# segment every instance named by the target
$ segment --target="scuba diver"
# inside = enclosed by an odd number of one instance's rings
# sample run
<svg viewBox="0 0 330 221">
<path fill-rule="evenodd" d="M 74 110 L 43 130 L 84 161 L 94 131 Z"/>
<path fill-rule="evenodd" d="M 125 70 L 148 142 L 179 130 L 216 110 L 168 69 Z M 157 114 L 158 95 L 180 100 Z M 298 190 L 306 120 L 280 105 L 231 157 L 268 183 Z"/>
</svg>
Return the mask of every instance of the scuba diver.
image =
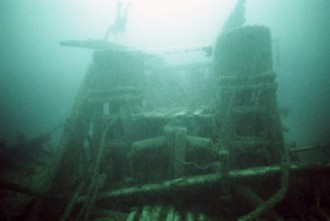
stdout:
<svg viewBox="0 0 330 221">
<path fill-rule="evenodd" d="M 114 23 L 109 26 L 106 32 L 103 40 L 105 40 L 106 41 L 110 34 L 112 34 L 116 35 L 119 33 L 123 33 L 126 31 L 127 17 L 127 11 L 131 4 L 131 2 L 129 2 L 123 9 L 123 4 L 121 0 L 117 0 L 117 10 L 116 17 Z"/>
</svg>

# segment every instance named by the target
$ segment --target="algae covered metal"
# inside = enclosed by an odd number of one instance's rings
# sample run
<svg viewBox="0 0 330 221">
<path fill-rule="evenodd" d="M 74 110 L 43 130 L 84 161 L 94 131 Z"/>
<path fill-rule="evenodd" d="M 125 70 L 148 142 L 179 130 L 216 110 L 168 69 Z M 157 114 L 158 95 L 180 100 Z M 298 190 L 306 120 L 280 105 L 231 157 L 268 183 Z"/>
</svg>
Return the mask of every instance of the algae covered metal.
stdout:
<svg viewBox="0 0 330 221">
<path fill-rule="evenodd" d="M 105 48 L 96 50 L 93 55 L 93 61 L 88 70 L 73 107 L 72 114 L 64 130 L 62 156 L 49 193 L 62 195 L 74 193 L 67 203 L 61 201 L 56 204 L 64 214 L 54 210 L 54 202 L 45 205 L 44 214 L 54 214 L 55 219 L 100 220 L 104 218 L 123 220 L 253 220 L 259 217 L 263 217 L 268 220 L 285 219 L 285 207 L 294 209 L 290 197 L 295 197 L 296 191 L 287 192 L 300 183 L 292 179 L 306 179 L 315 172 L 322 179 L 326 179 L 324 174 L 328 169 L 328 165 L 311 165 L 307 167 L 289 163 L 289 153 L 284 144 L 279 111 L 277 107 L 275 73 L 272 66 L 271 35 L 268 28 L 261 26 L 246 26 L 227 31 L 218 38 L 214 50 L 212 65 L 198 67 L 215 78 L 206 88 L 215 88 L 208 107 L 202 106 L 186 108 L 160 105 L 152 108 L 144 104 L 165 99 L 157 94 L 150 94 L 150 89 L 146 85 L 156 85 L 158 81 L 150 74 L 146 75 L 144 63 L 149 57 L 135 51 L 117 50 Z M 319 187 L 322 191 L 328 192 L 323 184 Z M 310 191 L 307 182 L 304 191 Z M 162 75 L 167 73 L 162 69 Z"/>
<path fill-rule="evenodd" d="M 282 122 L 276 96 L 277 86 L 273 65 L 271 32 L 266 26 L 244 26 L 244 1 L 240 0 L 213 46 L 201 47 L 179 51 L 184 54 L 198 51 L 212 57 L 210 62 L 196 63 L 180 66 L 168 64 L 162 56 L 111 42 L 106 40 L 113 27 L 109 27 L 104 40 L 62 41 L 61 46 L 88 48 L 93 50 L 92 59 L 72 106 L 71 114 L 66 121 L 60 143 L 60 152 L 41 192 L 4 182 L 0 183 L 2 188 L 34 197 L 33 202 L 27 206 L 26 220 L 99 220 L 121 220 L 125 221 L 142 220 L 158 221 L 231 220 L 327 220 L 329 216 L 330 193 L 329 164 L 314 163 L 306 164 L 296 156 L 296 152 L 313 148 L 291 149 L 284 143 Z M 122 27 L 116 32 L 121 32 L 126 27 Z M 177 83 L 184 78 L 184 84 Z M 323 150 L 330 147 L 323 144 Z"/>
</svg>

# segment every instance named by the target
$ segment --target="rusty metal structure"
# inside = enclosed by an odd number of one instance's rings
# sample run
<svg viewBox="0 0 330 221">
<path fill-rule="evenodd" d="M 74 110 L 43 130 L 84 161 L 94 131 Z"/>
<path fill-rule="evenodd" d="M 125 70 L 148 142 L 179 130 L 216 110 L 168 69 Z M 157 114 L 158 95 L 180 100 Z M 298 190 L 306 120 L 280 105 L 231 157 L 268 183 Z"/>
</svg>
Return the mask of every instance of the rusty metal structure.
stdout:
<svg viewBox="0 0 330 221">
<path fill-rule="evenodd" d="M 280 161 L 284 146 L 280 118 L 277 105 L 275 75 L 272 65 L 272 55 L 270 31 L 264 27 L 246 27 L 223 35 L 219 39 L 215 53 L 216 76 L 218 85 L 217 90 L 218 119 L 223 126 L 220 127 L 221 139 L 224 144 L 231 152 L 233 160 L 233 165 L 244 164 L 245 167 L 260 164 L 272 164 Z"/>
<path fill-rule="evenodd" d="M 200 88 L 215 88 L 214 93 L 204 105 L 185 108 L 183 104 L 166 105 L 166 96 L 174 93 L 173 98 L 180 100 L 180 93 L 174 92 L 176 87 L 173 82 L 168 83 L 173 87 L 166 86 L 160 97 L 156 92 L 162 90 L 159 79 L 151 74 L 146 75 L 145 62 L 146 57 L 139 52 L 127 50 L 97 49 L 93 55 L 93 61 L 89 68 L 73 106 L 72 113 L 65 127 L 62 139 L 62 152 L 48 194 L 71 197 L 64 202 L 51 200 L 44 203 L 40 217 L 51 215 L 56 220 L 235 220 L 253 220 L 263 217 L 268 220 L 275 220 L 299 216 L 292 207 L 292 214 L 286 216 L 285 208 L 293 201 L 286 197 L 289 187 L 297 184 L 289 179 L 289 172 L 294 176 L 301 176 L 300 167 L 289 163 L 289 154 L 284 145 L 281 122 L 276 99 L 275 73 L 272 67 L 271 32 L 264 26 L 247 26 L 224 33 L 217 39 L 212 64 L 197 68 L 183 70 L 185 75 L 200 82 Z M 330 177 L 322 175 L 329 167 L 312 166 L 308 170 L 317 172 L 318 179 L 327 179 Z M 160 67 L 151 71 L 163 75 L 177 71 L 173 68 Z M 211 80 L 206 83 L 198 78 L 201 73 L 207 74 Z M 327 183 L 317 187 L 324 195 L 327 191 Z M 309 186 L 305 191 L 310 191 Z"/>
<path fill-rule="evenodd" d="M 150 56 L 140 51 L 112 47 L 105 42 L 73 42 L 75 46 L 94 48 L 93 58 L 79 90 L 70 115 L 65 125 L 61 141 L 61 152 L 43 193 L 16 188 L 20 192 L 37 197 L 26 220 L 151 220 L 313 220 L 325 220 L 329 215 L 329 164 L 304 164 L 290 162 L 290 152 L 284 143 L 281 122 L 277 104 L 275 74 L 272 64 L 271 36 L 268 28 L 261 26 L 247 26 L 228 31 L 219 36 L 213 50 L 212 63 L 199 66 L 192 65 L 178 69 L 164 65 L 157 65 L 151 69 L 145 68 Z M 177 84 L 173 76 L 184 76 L 186 87 Z"/>
</svg>

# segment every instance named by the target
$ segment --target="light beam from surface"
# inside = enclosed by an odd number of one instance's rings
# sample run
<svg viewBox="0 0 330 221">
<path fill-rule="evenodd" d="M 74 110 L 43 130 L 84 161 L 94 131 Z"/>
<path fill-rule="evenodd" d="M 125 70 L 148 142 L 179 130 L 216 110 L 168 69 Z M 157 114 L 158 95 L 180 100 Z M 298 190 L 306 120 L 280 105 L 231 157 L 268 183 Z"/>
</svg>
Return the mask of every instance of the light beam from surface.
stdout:
<svg viewBox="0 0 330 221">
<path fill-rule="evenodd" d="M 136 47 L 163 47 L 207 44 L 214 40 L 216 36 L 219 32 L 223 23 L 236 4 L 237 0 L 122 0 L 124 5 L 132 2 L 128 11 L 127 32 L 123 35 L 110 40 L 123 42 Z M 114 22 L 116 15 L 116 6 L 117 0 L 61 0 L 67 3 L 72 7 L 75 6 L 77 13 L 80 13 L 81 20 L 75 21 L 87 24 L 92 39 L 96 34 L 101 39 L 109 25 Z"/>
</svg>

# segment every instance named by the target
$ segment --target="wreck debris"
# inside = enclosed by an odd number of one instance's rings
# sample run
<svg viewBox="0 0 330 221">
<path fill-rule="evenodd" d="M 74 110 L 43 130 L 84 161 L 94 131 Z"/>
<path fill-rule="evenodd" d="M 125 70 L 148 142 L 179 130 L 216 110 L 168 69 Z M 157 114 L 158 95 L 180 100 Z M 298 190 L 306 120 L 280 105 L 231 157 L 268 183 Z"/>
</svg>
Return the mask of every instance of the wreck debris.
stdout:
<svg viewBox="0 0 330 221">
<path fill-rule="evenodd" d="M 274 81 L 275 74 L 272 70 L 272 63 L 270 37 L 270 33 L 267 28 L 259 26 L 246 27 L 228 32 L 219 37 L 215 54 L 215 68 L 218 87 L 217 95 L 218 107 L 217 120 L 220 127 L 221 141 L 226 149 L 230 152 L 231 158 L 231 165 L 238 167 L 250 166 L 255 163 L 249 161 L 254 154 L 254 161 L 259 157 L 255 165 L 267 165 L 280 162 L 280 158 L 283 152 L 283 141 L 281 123 L 276 102 L 276 97 L 275 92 L 277 87 Z M 256 155 L 260 152 L 260 156 Z"/>
<path fill-rule="evenodd" d="M 234 29 L 243 27 L 245 22 L 245 0 L 238 0 L 234 9 L 229 16 L 225 22 L 222 28 L 221 33 L 232 30 Z"/>
<path fill-rule="evenodd" d="M 80 105 L 75 105 L 76 113 L 85 113 L 76 124 L 71 124 L 71 131 L 76 131 L 78 125 L 81 132 L 76 138 L 77 140 L 73 147 L 82 146 L 84 139 L 87 135 L 94 153 L 88 163 L 91 171 L 79 176 L 79 162 L 75 170 L 70 171 L 71 177 L 80 177 L 64 188 L 74 191 L 84 179 L 90 187 L 83 189 L 79 195 L 66 204 L 67 211 L 61 217 L 88 220 L 101 205 L 106 205 L 105 209 L 119 210 L 125 214 L 127 220 L 132 220 L 139 216 L 148 218 L 159 215 L 160 207 L 152 206 L 161 203 L 186 212 L 178 214 L 166 210 L 165 218 L 172 219 L 182 217 L 195 217 L 195 212 L 189 212 L 194 207 L 191 202 L 199 198 L 198 211 L 203 213 L 209 205 L 213 205 L 207 215 L 218 217 L 227 216 L 219 213 L 234 213 L 243 220 L 250 220 L 268 213 L 272 217 L 279 217 L 283 216 L 273 207 L 284 199 L 289 185 L 288 181 L 289 167 L 295 174 L 304 167 L 291 165 L 286 160 L 282 166 L 271 166 L 278 163 L 285 152 L 282 134 L 282 128 L 276 100 L 276 91 L 275 74 L 272 67 L 270 32 L 267 28 L 260 26 L 250 26 L 228 30 L 218 38 L 214 56 L 214 71 L 216 82 L 215 106 L 207 113 L 179 109 L 173 110 L 148 112 L 143 104 L 146 99 L 145 79 L 150 76 L 145 75 L 142 57 L 131 51 L 121 50 L 115 51 L 107 47 L 100 48 L 93 54 L 93 63 L 90 67 L 80 98 Z M 258 198 L 259 191 L 253 192 L 250 185 L 262 185 L 263 177 L 270 175 L 281 183 L 280 187 L 276 186 L 271 187 L 275 194 L 266 200 L 264 196 Z M 220 209 L 215 205 L 230 205 L 238 197 L 243 199 L 253 195 L 255 200 L 247 199 L 256 209 L 249 213 L 251 207 Z M 70 154 L 62 159 L 62 167 L 77 157 Z M 101 174 L 106 174 L 103 187 L 99 186 Z M 72 208 L 72 204 L 81 211 L 69 213 Z M 235 185 L 239 183 L 246 187 L 245 192 Z M 209 165 L 199 169 L 190 165 Z M 219 165 L 215 170 L 209 167 L 214 164 Z M 58 190 L 62 184 L 50 189 Z M 141 209 L 131 209 L 137 206 Z M 256 184 L 254 180 L 261 182 Z M 259 168 L 250 167 L 263 166 Z"/>
<path fill-rule="evenodd" d="M 287 192 L 289 185 L 289 173 L 290 167 L 289 152 L 286 147 L 285 152 L 283 155 L 282 163 L 282 167 L 281 169 L 283 174 L 282 175 L 279 190 L 270 198 L 266 201 L 261 204 L 253 211 L 239 218 L 239 221 L 246 221 L 258 219 L 264 213 L 271 209 L 282 200 L 283 200 Z"/>
<path fill-rule="evenodd" d="M 222 178 L 221 174 L 207 174 L 209 175 L 204 175 L 192 177 L 177 178 L 175 179 L 153 184 L 147 184 L 125 188 L 115 190 L 108 192 L 102 192 L 97 195 L 97 201 L 103 201 L 107 202 L 109 206 L 123 206 L 124 203 L 128 207 L 140 199 L 140 203 L 150 198 L 151 201 L 155 195 L 159 196 L 157 198 L 160 202 L 172 194 L 173 198 L 178 193 L 186 195 L 193 194 L 198 195 L 198 189 L 202 189 L 206 187 L 212 192 L 212 187 L 219 191 L 218 185 Z M 280 166 L 270 166 L 268 167 L 264 167 L 234 170 L 233 170 L 228 174 L 231 180 L 238 185 L 238 183 L 252 183 L 263 180 L 267 181 L 271 176 L 271 179 L 278 179 L 284 169 Z M 312 172 L 312 171 L 323 174 L 329 169 L 330 165 L 316 164 L 312 165 L 300 164 L 291 164 L 289 169 L 292 176 L 301 176 L 306 172 Z M 85 202 L 87 198 L 84 196 L 77 198 L 77 202 Z M 285 176 L 282 182 L 287 182 L 287 176 Z"/>
<path fill-rule="evenodd" d="M 320 176 L 320 180 L 329 178 L 325 175 L 329 170 L 329 165 L 303 165 L 289 163 L 289 151 L 284 146 L 281 123 L 276 98 L 276 86 L 272 60 L 270 31 L 264 26 L 252 26 L 244 27 L 244 0 L 240 0 L 224 27 L 222 35 L 217 39 L 212 70 L 209 65 L 192 65 L 188 68 L 167 67 L 164 61 L 155 76 L 152 72 L 158 67 L 146 71 L 143 52 L 105 41 L 110 32 L 117 33 L 124 31 L 126 15 L 118 15 L 116 25 L 109 28 L 104 40 L 72 41 L 60 42 L 65 46 L 75 46 L 95 49 L 93 59 L 76 98 L 71 114 L 64 128 L 61 144 L 61 153 L 53 174 L 49 178 L 50 183 L 42 193 L 18 186 L 0 184 L 9 190 L 36 196 L 36 201 L 30 214 L 30 220 L 71 220 L 104 220 L 108 219 L 127 220 L 212 220 L 225 219 L 254 220 L 264 216 L 276 219 L 284 217 L 282 208 L 289 205 L 287 191 L 291 188 L 300 185 L 301 180 L 309 185 L 313 181 L 305 178 Z M 196 85 L 191 92 L 196 97 L 203 91 L 198 87 L 204 73 L 216 75 L 214 85 L 209 82 L 206 87 L 216 87 L 215 99 L 205 96 L 207 108 L 180 105 L 176 102 L 173 109 L 167 106 L 159 107 L 164 96 L 160 96 L 156 93 L 148 96 L 147 82 L 157 91 L 163 78 L 155 79 L 170 72 L 179 72 L 189 77 L 188 83 Z M 317 196 L 308 202 L 317 204 L 317 212 L 323 215 L 321 207 L 328 200 L 321 198 L 319 192 L 327 193 L 329 184 L 318 184 Z M 170 86 L 175 87 L 188 99 L 189 95 L 181 86 L 172 81 Z M 289 171 L 291 177 L 299 177 L 298 181 L 289 178 Z M 263 187 L 270 187 L 265 195 Z M 154 101 L 154 106 L 144 104 Z M 72 197 L 50 197 L 55 195 Z M 307 186 L 305 192 L 312 192 Z M 121 2 L 117 7 L 121 11 Z"/>
</svg>

